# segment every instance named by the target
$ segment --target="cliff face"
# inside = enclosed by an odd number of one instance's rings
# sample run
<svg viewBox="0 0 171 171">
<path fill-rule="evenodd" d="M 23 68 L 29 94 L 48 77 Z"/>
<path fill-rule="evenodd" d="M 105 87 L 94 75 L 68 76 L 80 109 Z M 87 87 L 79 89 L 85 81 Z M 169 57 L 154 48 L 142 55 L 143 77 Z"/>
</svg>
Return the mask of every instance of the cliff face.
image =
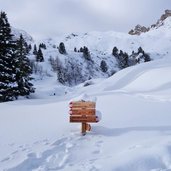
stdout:
<svg viewBox="0 0 171 171">
<path fill-rule="evenodd" d="M 157 29 L 158 28 L 163 25 L 163 21 L 169 17 L 171 17 L 171 10 L 165 10 L 165 12 L 155 24 L 153 24 L 149 27 L 147 27 L 139 25 L 135 26 L 135 28 L 129 31 L 128 34 L 133 35 L 139 35 L 143 33 L 147 32 L 152 29 L 155 28 Z"/>
</svg>

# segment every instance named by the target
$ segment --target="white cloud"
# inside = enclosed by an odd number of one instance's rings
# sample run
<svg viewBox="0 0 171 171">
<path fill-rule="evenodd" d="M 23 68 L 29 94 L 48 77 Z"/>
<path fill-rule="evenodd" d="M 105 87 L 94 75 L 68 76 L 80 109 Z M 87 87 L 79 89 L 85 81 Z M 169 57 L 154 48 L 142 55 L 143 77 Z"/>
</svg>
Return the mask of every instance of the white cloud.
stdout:
<svg viewBox="0 0 171 171">
<path fill-rule="evenodd" d="M 102 31 L 111 30 L 124 31 L 126 32 L 137 24 L 149 25 L 156 21 L 164 11 L 166 9 L 171 8 L 171 1 L 169 0 L 109 0 L 28 0 L 0 0 L 1 9 L 7 12 L 10 23 L 14 26 L 25 30 L 35 36 L 52 36 L 59 32 L 87 31 L 94 30 L 98 30 Z"/>
</svg>

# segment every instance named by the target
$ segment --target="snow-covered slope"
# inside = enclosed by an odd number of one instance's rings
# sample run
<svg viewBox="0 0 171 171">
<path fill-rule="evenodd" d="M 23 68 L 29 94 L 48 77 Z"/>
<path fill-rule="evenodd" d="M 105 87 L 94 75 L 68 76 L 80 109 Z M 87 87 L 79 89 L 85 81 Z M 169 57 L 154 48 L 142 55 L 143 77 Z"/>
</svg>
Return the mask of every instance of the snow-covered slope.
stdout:
<svg viewBox="0 0 171 171">
<path fill-rule="evenodd" d="M 56 37 L 37 41 L 33 42 L 38 45 L 42 43 L 46 44 L 47 49 L 43 51 L 45 62 L 40 64 L 44 73 L 48 73 L 50 75 L 54 75 L 48 59 L 51 57 L 55 59 L 57 56 L 65 67 L 68 63 L 72 63 L 82 67 L 82 77 L 84 81 L 90 78 L 98 78 L 111 76 L 114 72 L 118 71 L 117 63 L 115 57 L 111 55 L 113 47 L 116 46 L 120 50 L 122 50 L 130 55 L 133 51 L 137 52 L 137 49 L 141 46 L 146 53 L 149 53 L 150 57 L 155 60 L 158 59 L 170 57 L 171 53 L 171 48 L 170 50 L 171 42 L 171 17 L 169 17 L 163 21 L 164 24 L 158 28 L 152 28 L 149 32 L 141 34 L 140 36 L 135 35 L 133 36 L 128 34 L 111 31 L 107 32 L 100 32 L 78 33 L 73 33 L 69 35 L 65 34 L 63 35 L 59 35 Z M 93 62 L 91 65 L 84 59 L 82 53 L 78 52 L 74 52 L 75 46 L 79 50 L 82 46 L 86 46 L 89 48 Z M 67 51 L 67 55 L 61 55 L 58 51 L 57 47 L 58 47 L 60 42 L 64 42 Z M 100 64 L 103 59 L 106 62 L 109 70 L 105 73 L 101 71 Z M 57 79 L 55 74 L 54 80 Z M 91 73 L 89 70 L 91 67 Z M 34 58 L 34 56 L 31 57 Z"/>
<path fill-rule="evenodd" d="M 20 99 L 14 102 L 0 103 L 0 171 L 55 171 L 59 170 L 64 171 L 148 171 L 171 171 L 171 78 L 170 74 L 171 70 L 171 52 L 170 48 L 171 44 L 171 18 L 167 18 L 163 26 L 159 27 L 139 36 L 132 36 L 125 34 L 113 32 L 99 33 L 101 32 L 93 32 L 85 34 L 69 35 L 61 35 L 56 38 L 44 40 L 35 43 L 47 43 L 47 50 L 43 51 L 46 61 L 40 64 L 43 68 L 48 77 L 43 77 L 35 80 L 36 93 L 31 96 L 31 99 Z M 115 45 L 120 49 L 131 53 L 132 50 L 136 50 L 141 45 L 145 51 L 150 53 L 154 60 L 150 62 L 130 67 L 118 72 L 107 79 L 92 79 L 74 87 L 69 87 L 57 84 L 56 75 L 51 70 L 48 60 L 50 56 L 54 57 L 58 56 L 64 65 L 66 58 L 76 60 L 85 72 L 85 62 L 82 58 L 81 54 L 73 52 L 74 47 L 80 48 L 81 46 L 85 46 L 89 47 L 94 61 L 97 61 L 95 66 L 99 66 L 99 62 L 104 58 L 115 70 L 115 62 L 111 54 L 112 49 Z M 97 98 L 97 110 L 101 111 L 102 115 L 102 120 L 96 124 L 92 124 L 92 131 L 85 136 L 81 136 L 80 131 L 80 124 L 73 124 L 69 123 L 69 100 L 85 97 L 85 93 L 88 98 Z M 68 55 L 60 55 L 57 49 L 52 46 L 57 45 L 61 42 L 65 43 Z M 102 76 L 97 69 L 97 77 Z"/>
<path fill-rule="evenodd" d="M 12 34 L 13 34 L 15 39 L 19 39 L 19 38 L 22 33 L 23 38 L 27 41 L 25 42 L 32 43 L 33 41 L 33 39 L 26 31 L 14 28 L 14 27 L 11 28 Z"/>
<path fill-rule="evenodd" d="M 64 42 L 66 46 L 66 49 L 73 51 L 76 46 L 78 50 L 81 47 L 86 46 L 93 52 L 97 51 L 109 54 L 113 53 L 112 52 L 113 47 L 116 46 L 120 49 L 130 53 L 132 52 L 132 50 L 136 51 L 139 46 L 142 46 L 144 50 L 150 53 L 159 52 L 157 53 L 165 54 L 166 52 L 166 48 L 170 53 L 170 49 L 169 47 L 171 43 L 171 17 L 168 17 L 164 22 L 164 24 L 160 27 L 156 29 L 152 29 L 147 33 L 145 33 L 139 36 L 136 35 L 134 36 L 125 33 L 113 32 L 115 31 L 103 32 L 96 32 L 80 33 L 76 33 L 68 35 L 60 35 L 56 37 L 56 38 L 43 40 L 44 43 L 51 41 L 51 44 L 59 45 L 60 42 Z"/>
<path fill-rule="evenodd" d="M 171 79 L 170 75 L 171 65 L 171 59 L 160 59 L 147 64 L 143 64 L 128 68 L 103 81 L 87 87 L 78 86 L 69 90 L 62 98 L 52 96 L 47 99 L 23 100 L 0 104 L 1 111 L 0 116 L 0 145 L 1 149 L 0 158 L 0 169 L 3 171 L 31 171 L 70 170 L 74 171 L 78 170 L 93 171 L 110 171 L 114 170 L 119 171 L 169 171 L 171 168 L 171 153 L 170 149 L 171 143 Z M 97 109 L 102 112 L 102 120 L 98 123 L 92 125 L 92 131 L 83 137 L 80 134 L 80 124 L 73 124 L 69 123 L 68 105 L 70 100 L 86 93 L 90 98 L 97 97 Z"/>
</svg>

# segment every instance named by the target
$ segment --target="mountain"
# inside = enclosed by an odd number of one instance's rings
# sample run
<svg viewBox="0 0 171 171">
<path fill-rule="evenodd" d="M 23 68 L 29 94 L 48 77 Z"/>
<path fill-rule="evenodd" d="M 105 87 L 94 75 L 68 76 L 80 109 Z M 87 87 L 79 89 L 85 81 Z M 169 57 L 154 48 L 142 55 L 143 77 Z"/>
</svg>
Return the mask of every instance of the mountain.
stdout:
<svg viewBox="0 0 171 171">
<path fill-rule="evenodd" d="M 143 34 L 133 36 L 129 34 L 116 32 L 112 31 L 108 32 L 95 32 L 81 33 L 61 34 L 55 37 L 41 40 L 33 40 L 31 36 L 25 32 L 16 29 L 12 29 L 15 37 L 19 36 L 21 32 L 27 41 L 32 44 L 32 50 L 29 55 L 31 61 L 33 66 L 33 77 L 35 78 L 34 83 L 37 88 L 38 93 L 41 89 L 39 86 L 41 81 L 45 83 L 48 79 L 49 85 L 53 87 L 47 89 L 47 95 L 58 94 L 56 86 L 74 86 L 79 84 L 85 82 L 85 85 L 90 84 L 93 79 L 105 78 L 109 77 L 115 73 L 120 70 L 118 62 L 116 58 L 112 54 L 113 47 L 117 47 L 119 51 L 121 50 L 124 52 L 128 53 L 130 59 L 135 54 L 135 59 L 136 59 L 142 56 L 137 53 L 140 46 L 149 56 L 153 60 L 165 58 L 169 58 L 171 52 L 170 47 L 171 41 L 171 22 L 170 11 L 166 9 L 165 13 L 158 22 L 157 26 L 151 27 L 149 31 Z M 46 49 L 42 49 L 43 54 L 44 58 L 44 62 L 37 62 L 34 54 L 33 53 L 33 47 L 36 43 L 37 47 L 42 43 L 46 45 Z M 84 46 L 88 47 L 91 59 L 92 60 L 86 60 L 82 52 L 79 52 L 81 47 L 83 48 Z M 63 42 L 65 46 L 67 54 L 61 54 L 58 49 L 61 42 Z M 53 66 L 57 67 L 55 66 L 59 64 L 62 69 L 62 85 L 59 79 L 61 76 L 57 70 Z M 105 61 L 107 67 L 107 71 L 103 72 L 101 65 L 102 61 Z M 52 67 L 52 60 L 55 63 Z M 65 94 L 64 90 L 61 95 Z M 41 91 L 44 91 L 43 87 Z"/>
<path fill-rule="evenodd" d="M 14 27 L 11 28 L 12 34 L 13 34 L 15 39 L 19 39 L 20 35 L 22 34 L 24 39 L 25 39 L 27 43 L 32 43 L 33 41 L 33 40 L 32 36 L 27 33 L 26 31 L 14 28 Z"/>
<path fill-rule="evenodd" d="M 92 80 L 92 85 L 85 87 L 81 84 L 73 88 L 54 86 L 58 96 L 48 96 L 47 90 L 52 88 L 53 83 L 46 80 L 39 81 L 39 88 L 35 98 L 24 100 L 20 99 L 17 101 L 0 104 L 1 111 L 0 118 L 0 133 L 1 139 L 0 144 L 1 148 L 0 159 L 0 169 L 10 171 L 41 171 L 58 170 L 62 171 L 73 170 L 83 170 L 90 171 L 94 170 L 103 171 L 105 170 L 110 171 L 115 170 L 126 171 L 160 171 L 169 171 L 171 162 L 171 153 L 170 149 L 171 141 L 171 114 L 170 116 L 171 108 L 171 74 L 171 59 L 165 59 L 156 60 L 124 69 L 118 72 L 110 78 L 103 80 Z M 98 123 L 91 124 L 93 129 L 84 136 L 80 135 L 80 123 L 73 124 L 69 122 L 69 102 L 75 100 L 85 100 L 85 96 L 87 100 L 96 98 L 96 109 L 102 113 L 102 120 Z M 62 95 L 62 91 L 67 93 Z"/>
<path fill-rule="evenodd" d="M 11 102 L 0 103 L 0 145 L 1 149 L 0 156 L 0 170 L 5 171 L 69 171 L 83 170 L 88 171 L 171 171 L 171 165 L 171 73 L 171 17 L 167 17 L 160 27 L 151 29 L 147 32 L 139 35 L 132 35 L 114 32 L 101 32 L 75 33 L 68 35 L 60 35 L 55 38 L 32 42 L 32 48 L 34 44 L 46 43 L 46 49 L 42 49 L 45 60 L 42 62 L 36 62 L 32 50 L 28 56 L 34 64 L 34 83 L 36 89 L 36 93 L 31 95 L 29 99 L 18 98 L 18 100 Z M 102 118 L 100 122 L 91 124 L 92 130 L 83 137 L 80 133 L 80 123 L 73 124 L 69 122 L 69 102 L 77 100 L 91 100 L 96 98 L 96 109 L 102 113 Z M 75 64 L 81 67 L 82 77 L 88 78 L 89 73 L 93 78 L 75 86 L 69 86 L 60 84 L 57 80 L 57 73 L 53 71 L 49 59 L 56 58 L 60 59 L 56 64 L 64 66 L 69 66 Z M 114 45 L 130 54 L 141 46 L 147 52 L 148 52 L 153 60 L 149 62 L 139 64 L 120 70 L 117 65 L 117 61 L 111 53 Z M 84 46 L 88 46 L 92 60 L 90 61 L 84 58 L 82 52 L 74 52 L 75 47 L 78 49 Z M 106 74 L 102 72 L 99 65 L 101 60 L 105 60 L 109 68 Z M 61 54 L 58 49 L 60 42 L 64 42 L 66 49 L 66 54 Z M 113 75 L 105 79 L 113 69 L 118 71 Z"/>
<path fill-rule="evenodd" d="M 170 30 L 171 26 L 171 17 L 167 17 L 166 19 L 162 21 L 162 25 L 156 29 L 157 28 L 152 28 L 144 34 L 138 35 L 133 36 L 125 33 L 120 33 L 112 31 L 108 32 L 94 32 L 82 33 L 62 34 L 55 37 L 37 41 L 35 40 L 32 46 L 37 43 L 37 48 L 40 43 L 44 43 L 47 48 L 42 50 L 44 57 L 45 61 L 41 63 L 37 63 L 38 67 L 41 72 L 37 72 L 34 76 L 38 79 L 42 79 L 51 76 L 54 80 L 54 81 L 58 80 L 56 71 L 53 71 L 52 67 L 49 62 L 50 57 L 54 59 L 58 58 L 58 60 L 65 69 L 70 78 L 74 78 L 72 83 L 68 83 L 67 80 L 65 85 L 76 85 L 90 79 L 104 78 L 108 77 L 112 75 L 119 70 L 118 65 L 116 58 L 112 55 L 112 51 L 115 46 L 120 50 L 127 53 L 131 58 L 132 52 L 137 52 L 140 46 L 150 57 L 153 60 L 164 58 L 167 58 L 171 53 L 170 47 L 171 41 L 170 43 L 171 34 Z M 83 56 L 83 52 L 78 52 L 80 48 L 85 46 L 89 48 L 91 60 L 86 60 Z M 58 49 L 60 42 L 64 42 L 67 54 L 60 54 Z M 107 72 L 103 72 L 100 66 L 103 59 L 106 63 L 108 68 Z M 75 73 L 75 72 L 82 76 L 80 78 L 69 74 L 68 73 Z M 77 69 L 72 71 L 67 69 L 73 67 L 70 65 L 77 66 Z M 31 54 L 29 58 L 35 61 L 35 56 Z M 77 52 L 73 51 L 76 47 Z M 60 82 L 56 82 L 58 84 Z"/>
<path fill-rule="evenodd" d="M 152 26 L 148 27 L 142 26 L 138 24 L 139 25 L 135 26 L 135 28 L 129 31 L 129 34 L 132 35 L 139 35 L 143 33 L 147 32 L 153 29 L 156 29 L 163 25 L 164 25 L 164 21 L 169 17 L 171 17 L 171 10 L 165 10 L 165 13 L 161 15 L 160 19 L 158 19 L 156 23 L 151 25 Z"/>
</svg>

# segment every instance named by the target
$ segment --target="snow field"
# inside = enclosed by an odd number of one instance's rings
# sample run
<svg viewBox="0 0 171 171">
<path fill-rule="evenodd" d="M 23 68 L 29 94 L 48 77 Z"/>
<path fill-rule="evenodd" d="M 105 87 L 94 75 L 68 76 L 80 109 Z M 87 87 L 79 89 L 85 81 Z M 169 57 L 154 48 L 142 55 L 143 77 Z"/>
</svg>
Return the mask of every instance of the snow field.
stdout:
<svg viewBox="0 0 171 171">
<path fill-rule="evenodd" d="M 168 18 L 162 27 L 153 30 L 140 36 L 132 36 L 120 33 L 112 32 L 101 33 L 99 32 L 92 32 L 85 34 L 80 33 L 75 36 L 62 35 L 55 39 L 47 39 L 42 42 L 47 43 L 48 48 L 44 53 L 46 62 L 41 64 L 44 75 L 40 75 L 35 81 L 36 93 L 31 96 L 31 99 L 20 99 L 16 101 L 0 104 L 0 171 L 86 171 L 171 171 L 171 78 L 170 74 L 171 70 L 170 45 L 171 45 L 170 18 Z M 48 60 L 50 56 L 55 57 L 59 55 L 60 60 L 64 63 L 66 58 L 51 46 L 56 45 L 63 41 L 68 51 L 72 53 L 66 57 L 70 58 L 75 57 L 80 65 L 83 63 L 80 55 L 73 52 L 75 45 L 79 48 L 86 45 L 90 50 L 94 59 L 96 59 L 96 66 L 100 64 L 101 59 L 105 59 L 111 68 L 116 69 L 115 62 L 111 57 L 112 48 L 116 46 L 121 49 L 130 53 L 135 50 L 140 46 L 152 55 L 153 59 L 161 59 L 147 63 L 128 68 L 119 72 L 107 79 L 94 79 L 87 81 L 92 84 L 85 87 L 83 83 L 75 87 L 67 87 L 57 84 L 56 76 L 51 70 Z M 73 124 L 69 123 L 69 102 L 74 99 L 87 98 L 95 99 L 97 97 L 97 105 L 96 109 L 102 113 L 102 120 L 98 123 L 92 124 L 92 131 L 85 136 L 81 136 L 80 131 L 80 124 Z M 97 71 L 96 76 L 105 76 Z M 33 40 L 25 33 L 29 41 Z M 82 72 L 84 72 L 86 66 L 82 66 Z M 13 33 L 18 32 L 14 28 Z"/>
<path fill-rule="evenodd" d="M 78 171 L 84 170 L 89 171 L 113 171 L 111 170 L 121 171 L 125 170 L 130 171 L 169 171 L 171 168 L 171 115 L 171 102 L 170 89 L 168 86 L 171 80 L 168 74 L 170 70 L 170 63 L 166 60 L 152 62 L 147 65 L 143 64 L 135 67 L 125 69 L 108 79 L 98 82 L 94 81 L 94 85 L 86 87 L 78 86 L 72 89 L 67 89 L 67 94 L 61 98 L 57 96 L 47 96 L 48 93 L 40 86 L 41 82 L 37 85 L 39 89 L 34 99 L 26 100 L 21 100 L 0 104 L 1 111 L 0 118 L 0 145 L 1 149 L 0 158 L 0 167 L 2 171 L 45 171 L 58 170 L 65 171 L 69 170 Z M 80 131 L 80 124 L 73 124 L 69 123 L 69 101 L 74 99 L 87 98 L 94 99 L 97 98 L 97 104 L 96 108 L 102 113 L 102 120 L 98 123 L 92 124 L 92 131 L 85 136 L 81 136 Z M 48 91 L 50 94 L 50 83 L 52 86 L 51 92 L 55 91 L 53 81 L 47 83 Z M 150 81 L 149 75 L 153 79 Z M 65 88 L 61 86 L 61 90 Z M 82 95 L 86 93 L 89 95 Z"/>
</svg>

